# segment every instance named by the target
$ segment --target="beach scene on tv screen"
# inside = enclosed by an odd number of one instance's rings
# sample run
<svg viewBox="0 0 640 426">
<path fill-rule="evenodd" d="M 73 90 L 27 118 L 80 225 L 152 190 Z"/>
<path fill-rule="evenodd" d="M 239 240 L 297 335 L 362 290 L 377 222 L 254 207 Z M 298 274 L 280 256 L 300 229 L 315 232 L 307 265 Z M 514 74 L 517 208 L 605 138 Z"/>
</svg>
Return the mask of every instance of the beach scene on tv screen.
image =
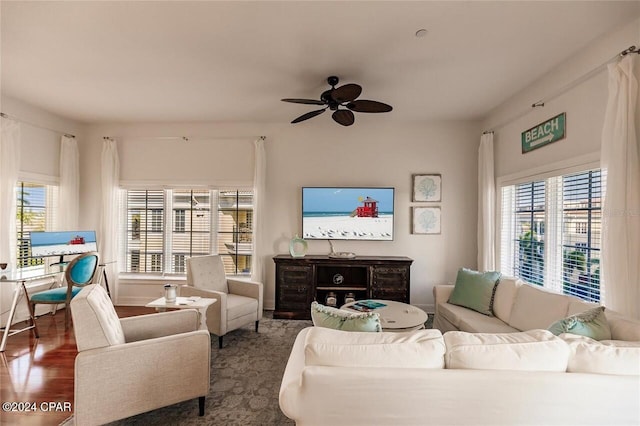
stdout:
<svg viewBox="0 0 640 426">
<path fill-rule="evenodd" d="M 393 188 L 313 188 L 307 187 L 302 190 L 303 207 L 302 208 L 303 238 L 308 239 L 387 240 L 393 240 L 393 202 L 394 192 Z"/>
<path fill-rule="evenodd" d="M 64 231 L 60 232 L 35 232 L 31 234 L 32 257 L 40 257 L 75 254 L 93 251 L 97 251 L 97 244 L 95 231 Z"/>
</svg>

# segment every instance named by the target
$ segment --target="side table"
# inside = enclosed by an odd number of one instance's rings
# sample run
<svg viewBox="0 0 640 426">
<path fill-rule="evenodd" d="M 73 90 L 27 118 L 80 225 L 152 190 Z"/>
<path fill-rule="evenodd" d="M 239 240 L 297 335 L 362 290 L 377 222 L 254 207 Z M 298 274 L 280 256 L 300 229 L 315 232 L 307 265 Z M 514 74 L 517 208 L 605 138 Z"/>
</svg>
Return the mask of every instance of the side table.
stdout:
<svg viewBox="0 0 640 426">
<path fill-rule="evenodd" d="M 175 302 L 168 304 L 165 298 L 161 297 L 145 305 L 145 306 L 154 308 L 158 311 L 164 311 L 167 309 L 195 309 L 199 311 L 200 316 L 201 329 L 207 329 L 206 320 L 206 311 L 209 306 L 217 302 L 217 300 L 210 298 L 188 297 L 177 297 Z"/>
<path fill-rule="evenodd" d="M 381 307 L 369 310 L 369 312 L 376 312 L 380 314 L 380 320 L 382 324 L 383 331 L 410 331 L 424 328 L 424 325 L 429 316 L 421 309 L 405 303 L 387 300 L 371 300 L 385 305 Z M 347 310 L 354 312 L 363 312 L 351 307 L 359 301 L 344 304 L 340 309 Z"/>
</svg>

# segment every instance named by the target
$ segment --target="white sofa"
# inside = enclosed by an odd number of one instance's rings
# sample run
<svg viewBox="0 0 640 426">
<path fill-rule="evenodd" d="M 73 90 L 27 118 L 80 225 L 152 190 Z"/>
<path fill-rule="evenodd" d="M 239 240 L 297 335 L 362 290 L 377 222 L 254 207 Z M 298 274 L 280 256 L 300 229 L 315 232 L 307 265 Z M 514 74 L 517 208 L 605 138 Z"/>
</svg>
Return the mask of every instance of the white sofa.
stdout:
<svg viewBox="0 0 640 426">
<path fill-rule="evenodd" d="M 434 286 L 433 291 L 435 306 L 435 313 L 433 327 L 444 332 L 456 330 L 471 332 L 505 333 L 537 329 L 548 329 L 554 322 L 597 306 L 596 304 L 586 302 L 576 297 L 552 292 L 541 287 L 526 283 L 517 278 L 501 277 L 495 291 L 493 305 L 494 316 L 488 316 L 463 307 L 447 303 L 454 285 L 442 285 Z M 613 340 L 640 341 L 640 321 L 628 318 L 612 310 L 605 310 L 605 315 L 610 326 Z"/>
<path fill-rule="evenodd" d="M 640 362 L 640 347 L 628 348 L 624 360 L 615 361 L 619 368 L 611 370 L 610 356 L 617 357 L 622 353 L 620 348 L 593 341 L 586 343 L 578 339 L 571 344 L 545 330 L 511 333 L 481 334 L 452 331 L 443 336 L 439 330 L 424 330 L 402 333 L 364 333 L 339 331 L 312 326 L 301 331 L 295 341 L 284 374 L 279 397 L 280 409 L 299 426 L 314 425 L 553 425 L 640 425 Z M 602 345 L 599 360 L 591 361 L 592 351 L 579 345 Z"/>
</svg>

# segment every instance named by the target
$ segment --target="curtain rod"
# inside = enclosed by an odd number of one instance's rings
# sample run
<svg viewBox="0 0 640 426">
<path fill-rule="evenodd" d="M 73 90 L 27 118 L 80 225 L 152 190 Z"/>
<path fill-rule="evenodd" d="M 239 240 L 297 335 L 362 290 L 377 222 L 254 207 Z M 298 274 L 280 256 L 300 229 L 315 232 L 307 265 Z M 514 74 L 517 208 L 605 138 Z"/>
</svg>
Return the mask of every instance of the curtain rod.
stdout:
<svg viewBox="0 0 640 426">
<path fill-rule="evenodd" d="M 616 60 L 629 54 L 640 54 L 640 49 L 633 45 L 617 54 L 613 57 L 589 71 L 556 91 L 550 95 L 532 104 L 531 107 L 518 114 L 513 116 L 497 125 L 492 128 L 498 129 L 522 117 L 530 112 L 531 108 L 535 109 L 536 108 L 544 107 L 546 102 L 550 101 L 565 93 L 575 87 L 590 79 L 605 69 L 607 65 Z M 487 131 L 483 133 L 494 132 L 492 131 Z"/>
<path fill-rule="evenodd" d="M 258 136 L 253 135 L 249 136 L 231 136 L 227 137 L 221 136 L 145 136 L 133 137 L 131 138 L 144 139 L 148 139 L 169 140 L 178 139 L 187 142 L 191 140 L 244 140 L 253 138 L 257 138 L 262 140 L 266 140 L 266 136 Z"/>
<path fill-rule="evenodd" d="M 11 116 L 5 113 L 1 112 L 0 111 L 0 116 L 4 118 L 15 120 L 28 125 L 46 130 L 48 130 L 71 138 L 75 138 L 76 136 L 59 130 L 43 126 L 33 123 L 27 121 L 14 116 Z"/>
</svg>

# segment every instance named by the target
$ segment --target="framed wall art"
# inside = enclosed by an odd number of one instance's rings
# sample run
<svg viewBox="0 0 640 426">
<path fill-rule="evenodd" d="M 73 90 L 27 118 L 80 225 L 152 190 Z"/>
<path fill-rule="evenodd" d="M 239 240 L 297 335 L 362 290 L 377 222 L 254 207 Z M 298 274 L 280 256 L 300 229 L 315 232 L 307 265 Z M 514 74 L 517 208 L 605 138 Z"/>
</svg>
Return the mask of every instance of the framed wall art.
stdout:
<svg viewBox="0 0 640 426">
<path fill-rule="evenodd" d="M 412 234 L 441 234 L 441 209 L 438 205 L 437 207 L 413 207 L 412 218 Z"/>
<path fill-rule="evenodd" d="M 442 178 L 440 174 L 413 174 L 413 202 L 441 202 L 441 190 Z"/>
</svg>

